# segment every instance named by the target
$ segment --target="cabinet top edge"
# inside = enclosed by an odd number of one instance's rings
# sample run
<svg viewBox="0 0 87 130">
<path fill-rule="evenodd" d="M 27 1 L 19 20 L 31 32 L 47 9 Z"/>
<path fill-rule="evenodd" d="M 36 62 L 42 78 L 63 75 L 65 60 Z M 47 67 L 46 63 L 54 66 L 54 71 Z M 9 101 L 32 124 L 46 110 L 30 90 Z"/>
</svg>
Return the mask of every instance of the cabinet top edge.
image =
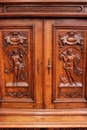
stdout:
<svg viewBox="0 0 87 130">
<path fill-rule="evenodd" d="M 0 4 L 5 4 L 14 3 L 12 4 L 16 3 L 23 4 L 27 3 L 25 4 L 30 3 L 34 3 L 32 4 L 36 3 L 39 4 L 37 3 L 48 4 L 46 3 L 51 4 L 55 3 L 64 4 L 73 4 L 71 3 L 76 4 L 83 4 L 87 3 L 87 0 L 82 0 L 84 1 L 80 0 L 14 0 L 16 1 L 12 0 L 0 0 Z"/>
</svg>

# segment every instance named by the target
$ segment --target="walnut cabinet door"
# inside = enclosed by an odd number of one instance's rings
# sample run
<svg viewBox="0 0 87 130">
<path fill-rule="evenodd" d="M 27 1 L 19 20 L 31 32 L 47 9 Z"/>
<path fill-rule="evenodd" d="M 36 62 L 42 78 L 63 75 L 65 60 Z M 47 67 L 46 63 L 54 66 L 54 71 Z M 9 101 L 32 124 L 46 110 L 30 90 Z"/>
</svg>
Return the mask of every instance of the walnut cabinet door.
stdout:
<svg viewBox="0 0 87 130">
<path fill-rule="evenodd" d="M 44 25 L 45 31 L 44 35 L 45 43 L 44 48 L 45 64 L 45 74 L 44 82 L 45 90 L 45 96 L 44 103 L 46 108 L 86 108 L 87 106 L 87 82 L 86 84 L 87 78 L 87 71 L 86 73 L 87 65 L 87 23 L 85 19 L 84 20 L 64 19 L 47 19 L 43 22 L 45 22 L 45 27 Z"/>
<path fill-rule="evenodd" d="M 42 79 L 41 74 L 42 74 L 40 66 L 42 58 L 42 53 L 40 53 L 42 50 L 41 43 L 42 45 L 42 20 L 24 19 L 1 19 L 0 22 L 0 107 L 3 108 L 41 108 L 43 107 L 42 92 Z"/>
</svg>

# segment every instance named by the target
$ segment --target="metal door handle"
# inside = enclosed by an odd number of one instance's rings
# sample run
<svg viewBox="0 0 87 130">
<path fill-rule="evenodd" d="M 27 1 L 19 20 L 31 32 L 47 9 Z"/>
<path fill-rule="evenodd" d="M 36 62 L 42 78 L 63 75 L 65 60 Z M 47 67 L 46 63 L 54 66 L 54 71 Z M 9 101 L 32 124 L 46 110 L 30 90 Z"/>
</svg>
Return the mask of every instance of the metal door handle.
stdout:
<svg viewBox="0 0 87 130">
<path fill-rule="evenodd" d="M 37 72 L 39 75 L 40 71 L 40 61 L 41 60 L 37 59 Z"/>
<path fill-rule="evenodd" d="M 48 67 L 47 65 L 48 69 L 48 74 L 50 74 L 51 65 L 50 64 L 50 59 L 48 59 Z"/>
</svg>

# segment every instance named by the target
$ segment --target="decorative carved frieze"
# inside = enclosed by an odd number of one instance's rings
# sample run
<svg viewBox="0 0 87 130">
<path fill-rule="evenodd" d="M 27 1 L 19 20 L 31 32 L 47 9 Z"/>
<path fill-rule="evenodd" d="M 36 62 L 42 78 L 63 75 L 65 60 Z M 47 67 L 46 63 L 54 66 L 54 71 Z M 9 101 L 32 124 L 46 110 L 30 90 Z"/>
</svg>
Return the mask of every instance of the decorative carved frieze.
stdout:
<svg viewBox="0 0 87 130">
<path fill-rule="evenodd" d="M 0 18 L 1 16 L 5 17 L 3 16 L 8 16 L 9 13 L 11 17 L 14 17 L 19 15 L 17 14 L 22 14 L 18 16 L 20 17 L 21 16 L 25 16 L 26 13 L 26 16 L 37 16 L 37 18 L 39 14 L 40 17 L 49 16 L 47 17 L 51 16 L 58 16 L 59 18 L 60 14 L 64 16 L 64 17 L 66 16 L 71 17 L 70 13 L 71 15 L 72 13 L 72 17 L 80 17 L 81 14 L 82 17 L 82 14 L 86 14 L 84 15 L 87 16 L 87 5 L 76 5 L 78 4 L 74 5 L 76 4 L 69 5 L 71 4 L 67 5 L 61 5 L 57 4 L 59 5 L 55 4 L 57 5 L 54 4 L 54 5 L 50 3 L 50 6 L 48 3 L 47 5 L 41 4 L 37 5 L 39 4 L 33 4 L 35 5 L 30 4 L 24 5 L 26 4 L 22 5 L 24 4 L 16 5 L 11 5 L 13 4 L 5 5 L 1 5 L 0 8 Z M 78 13 L 79 15 L 77 15 Z M 53 15 L 52 14 L 53 12 Z M 42 15 L 43 14 L 45 15 Z"/>
<path fill-rule="evenodd" d="M 51 4 L 50 5 L 46 4 L 48 5 L 41 4 L 37 5 L 37 4 L 32 5 L 32 4 L 23 5 L 23 4 L 18 5 L 14 5 L 8 4 L 10 5 L 6 5 L 0 6 L 0 13 L 1 17 L 3 12 L 3 16 L 5 16 L 9 14 L 9 12 L 11 17 L 17 16 L 17 13 L 23 15 L 21 16 L 25 16 L 25 14 L 26 12 L 26 15 L 31 16 L 38 16 L 38 15 L 42 17 L 47 15 L 45 14 L 48 14 L 48 16 L 51 16 L 52 13 L 57 16 L 60 16 L 60 14 L 68 16 L 69 15 L 70 18 L 72 16 L 68 14 L 73 14 L 72 15 L 74 18 L 74 14 L 76 17 L 78 13 L 80 17 L 80 14 L 82 17 L 82 14 L 87 13 L 87 6 L 85 5 L 74 5 L 76 4 L 72 5 L 61 5 L 57 4 L 59 5 L 55 4 L 57 5 L 53 4 L 55 5 Z M 43 13 L 45 15 L 43 15 L 39 13 Z M 14 16 L 12 15 L 13 13 L 14 15 Z"/>
<path fill-rule="evenodd" d="M 49 5 L 45 6 L 31 6 L 33 5 L 29 6 L 23 6 L 13 5 L 15 6 L 10 5 L 6 5 L 5 7 L 4 5 L 3 11 L 4 13 L 8 13 L 23 12 L 39 12 L 37 13 L 42 12 L 53 12 L 57 13 L 55 12 L 59 13 L 57 12 L 62 13 L 67 13 L 65 12 L 72 13 L 80 13 L 84 11 L 84 7 L 82 6 L 75 5 L 77 6 L 74 5 L 72 7 L 71 5 L 67 6 L 63 5 L 65 6 L 62 5 L 58 6 L 56 5 L 52 6 L 54 5 L 50 6 L 52 5 L 48 6 Z"/>
</svg>

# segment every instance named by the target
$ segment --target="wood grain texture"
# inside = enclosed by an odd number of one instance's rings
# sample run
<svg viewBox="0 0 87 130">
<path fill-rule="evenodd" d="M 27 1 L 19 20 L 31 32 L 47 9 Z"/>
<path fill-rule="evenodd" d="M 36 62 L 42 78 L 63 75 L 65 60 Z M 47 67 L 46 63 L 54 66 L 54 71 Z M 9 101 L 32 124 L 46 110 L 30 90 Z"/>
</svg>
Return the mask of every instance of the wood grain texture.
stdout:
<svg viewBox="0 0 87 130">
<path fill-rule="evenodd" d="M 9 0 L 1 0 L 0 3 L 0 128 L 22 129 L 26 129 L 33 128 L 35 130 L 34 128 L 38 128 L 36 130 L 40 130 L 40 128 L 48 128 L 54 130 L 58 129 L 59 130 L 69 128 L 69 130 L 72 128 L 77 129 L 85 127 L 87 128 L 87 79 L 87 44 L 87 6 L 87 1 L 61 0 L 63 1 L 53 0 L 42 1 L 40 0 L 21 0 L 23 1 L 17 0 L 13 1 Z"/>
<path fill-rule="evenodd" d="M 87 128 L 1 128 L 0 130 L 56 130 L 54 129 L 59 130 L 87 130 Z"/>
<path fill-rule="evenodd" d="M 2 40 L 1 49 L 3 59 L 1 60 L 2 64 L 1 66 L 2 70 L 1 73 L 3 73 L 2 80 L 2 98 L 1 96 L 2 107 L 13 107 L 17 108 L 19 107 L 23 108 L 24 105 L 24 108 L 32 108 L 34 107 L 41 108 L 42 104 L 42 88 L 38 89 L 40 90 L 38 91 L 35 90 L 39 88 L 37 87 L 36 86 L 36 82 L 40 82 L 39 84 L 42 82 L 38 80 L 38 77 L 41 76 L 36 73 L 36 68 L 37 64 L 35 60 L 39 58 L 41 62 L 41 54 L 37 54 L 39 56 L 36 58 L 36 50 L 37 50 L 36 45 L 39 39 L 38 36 L 35 40 L 35 32 L 41 27 L 41 22 L 37 21 L 40 23 L 39 28 L 38 26 L 34 28 L 34 27 L 36 23 L 33 23 L 33 25 L 28 25 L 31 24 L 27 20 L 24 26 L 19 20 L 20 25 L 17 24 L 17 25 L 14 30 L 13 24 L 12 22 L 12 26 L 9 22 L 9 28 L 5 23 L 1 30 Z M 14 25 L 18 21 L 14 21 L 13 19 L 14 23 Z M 39 94 L 39 98 L 38 96 L 35 96 Z M 21 32 L 19 31 L 20 29 L 21 31 Z M 41 46 L 40 43 L 39 46 Z M 10 105 L 8 104 L 11 103 Z M 39 47 L 38 49 L 40 49 Z M 4 59 L 6 60 L 3 60 Z M 24 73 L 26 74 L 23 74 Z M 22 74 L 24 75 L 21 75 Z M 36 75 L 38 76 L 35 76 Z"/>
<path fill-rule="evenodd" d="M 15 5 L 17 4 L 12 5 L 14 4 L 1 5 L 0 8 L 0 17 L 9 17 L 7 16 L 14 17 L 27 17 L 25 16 L 30 17 L 28 16 L 32 17 L 36 17 L 34 16 L 41 17 L 51 17 L 49 16 L 54 17 L 67 17 L 65 16 L 70 17 L 86 17 L 87 7 L 87 6 L 83 4 L 84 5 L 78 4 L 72 4 L 74 5 L 66 4 L 68 5 L 63 4 L 59 3 L 61 4 L 56 4 L 56 6 L 54 2 L 54 4 L 50 3 L 50 5 L 45 3 L 45 6 L 43 2 L 43 4 L 37 4 L 35 3 L 34 5 L 30 4 L 27 4 L 23 5 L 22 3 L 20 4 Z"/>
<path fill-rule="evenodd" d="M 4 3 L 17 3 L 15 2 L 19 3 L 17 2 L 22 3 L 28 2 L 26 3 L 30 2 L 31 4 L 32 2 L 35 3 L 33 2 L 38 3 L 40 2 L 41 4 L 42 2 L 46 3 L 50 2 L 51 3 L 55 2 L 58 3 L 66 3 L 64 4 L 69 3 L 79 3 L 77 2 L 82 3 L 86 3 L 87 1 L 85 0 L 84 1 L 78 0 L 74 1 L 76 0 L 70 0 L 72 1 L 66 0 L 53 0 L 55 1 L 51 0 L 44 0 L 46 1 L 42 0 L 31 0 L 33 1 L 29 0 L 24 0 L 26 1 L 22 0 L 21 1 L 19 0 L 14 0 L 16 1 L 10 0 L 1 0 L 0 2 L 2 3 L 6 2 Z"/>
</svg>

